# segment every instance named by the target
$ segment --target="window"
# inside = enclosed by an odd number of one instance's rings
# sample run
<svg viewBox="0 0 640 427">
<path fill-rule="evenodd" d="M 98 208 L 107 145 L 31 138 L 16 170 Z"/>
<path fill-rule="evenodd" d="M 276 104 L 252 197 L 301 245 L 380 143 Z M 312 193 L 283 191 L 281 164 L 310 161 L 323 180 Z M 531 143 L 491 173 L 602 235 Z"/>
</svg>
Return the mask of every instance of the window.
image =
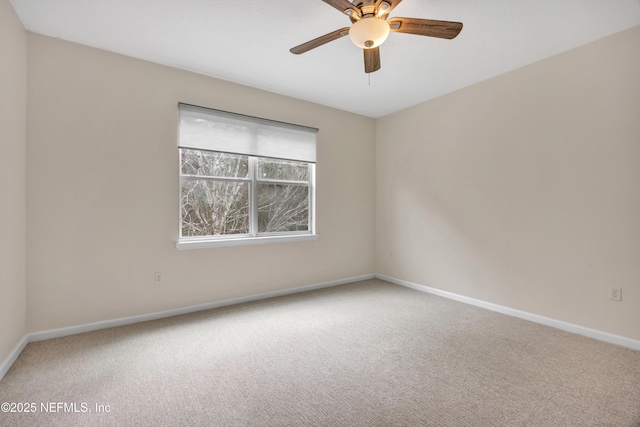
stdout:
<svg viewBox="0 0 640 427">
<path fill-rule="evenodd" d="M 180 237 L 177 247 L 181 249 L 237 244 L 247 244 L 311 239 L 315 237 L 314 220 L 315 144 L 316 129 L 265 120 L 180 103 L 180 127 L 179 142 L 180 164 Z"/>
</svg>

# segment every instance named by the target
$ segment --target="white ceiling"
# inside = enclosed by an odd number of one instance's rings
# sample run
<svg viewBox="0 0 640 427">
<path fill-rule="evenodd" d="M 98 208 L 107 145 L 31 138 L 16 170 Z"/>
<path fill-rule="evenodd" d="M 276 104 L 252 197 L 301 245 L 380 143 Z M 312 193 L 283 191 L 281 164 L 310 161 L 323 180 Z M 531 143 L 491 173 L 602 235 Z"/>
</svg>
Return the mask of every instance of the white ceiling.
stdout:
<svg viewBox="0 0 640 427">
<path fill-rule="evenodd" d="M 30 31 L 232 81 L 372 117 L 380 117 L 640 24 L 640 0 L 405 0 L 389 15 L 463 22 L 464 28 L 455 40 L 446 40 L 392 32 L 381 48 L 381 70 L 369 75 L 364 73 L 362 52 L 345 37 L 301 55 L 293 55 L 288 51 L 292 47 L 350 24 L 348 17 L 320 0 L 10 0 L 25 27 Z"/>
</svg>

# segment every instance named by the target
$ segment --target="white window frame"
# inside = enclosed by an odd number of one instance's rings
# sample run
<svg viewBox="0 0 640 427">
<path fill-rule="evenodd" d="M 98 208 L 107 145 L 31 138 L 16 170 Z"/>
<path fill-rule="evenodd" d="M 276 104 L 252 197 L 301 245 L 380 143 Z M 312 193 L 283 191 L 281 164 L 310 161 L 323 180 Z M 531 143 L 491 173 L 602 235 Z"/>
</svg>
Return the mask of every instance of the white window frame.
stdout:
<svg viewBox="0 0 640 427">
<path fill-rule="evenodd" d="M 181 183 L 183 179 L 201 179 L 217 181 L 249 182 L 249 215 L 250 221 L 248 234 L 236 235 L 182 236 L 182 196 L 180 183 L 180 196 L 178 202 L 179 216 L 179 238 L 175 248 L 179 250 L 231 246 L 295 242 L 314 240 L 318 238 L 315 227 L 316 212 L 315 205 L 315 154 L 313 161 L 306 161 L 309 168 L 309 181 L 300 182 L 283 180 L 261 179 L 257 176 L 258 160 L 262 156 L 245 153 L 237 153 L 249 156 L 249 172 L 247 178 L 195 176 L 182 174 L 182 149 L 209 151 L 217 152 L 205 148 L 184 146 L 179 142 L 179 179 Z M 257 188 L 260 183 L 275 184 L 300 185 L 308 187 L 308 213 L 309 217 L 308 230 L 301 231 L 258 233 L 258 221 Z M 288 127 L 297 127 L 297 125 L 284 124 L 246 116 L 235 115 L 230 113 L 196 107 L 184 104 L 180 104 L 181 111 L 184 106 L 190 110 L 219 113 L 236 118 L 246 119 L 250 122 L 284 125 Z M 304 161 L 297 159 L 277 158 L 277 160 L 285 160 Z M 311 129 L 317 133 L 317 129 L 300 127 L 298 128 Z"/>
</svg>

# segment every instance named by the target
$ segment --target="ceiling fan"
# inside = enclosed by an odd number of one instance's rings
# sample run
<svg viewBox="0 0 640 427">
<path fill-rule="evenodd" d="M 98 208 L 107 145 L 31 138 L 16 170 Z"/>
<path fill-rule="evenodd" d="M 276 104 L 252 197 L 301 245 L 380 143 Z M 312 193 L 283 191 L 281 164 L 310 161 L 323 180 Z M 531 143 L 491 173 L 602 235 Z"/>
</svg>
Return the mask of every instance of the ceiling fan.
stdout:
<svg viewBox="0 0 640 427">
<path fill-rule="evenodd" d="M 393 18 L 388 21 L 388 15 L 403 0 L 355 0 L 355 4 L 347 0 L 321 0 L 348 16 L 353 24 L 350 28 L 345 27 L 314 39 L 290 49 L 292 54 L 301 54 L 332 41 L 348 35 L 353 43 L 364 50 L 365 73 L 371 73 L 380 69 L 380 54 L 379 47 L 386 39 L 390 31 L 411 34 L 448 39 L 453 39 L 459 34 L 463 27 L 463 23 L 445 21 L 411 18 Z"/>
</svg>

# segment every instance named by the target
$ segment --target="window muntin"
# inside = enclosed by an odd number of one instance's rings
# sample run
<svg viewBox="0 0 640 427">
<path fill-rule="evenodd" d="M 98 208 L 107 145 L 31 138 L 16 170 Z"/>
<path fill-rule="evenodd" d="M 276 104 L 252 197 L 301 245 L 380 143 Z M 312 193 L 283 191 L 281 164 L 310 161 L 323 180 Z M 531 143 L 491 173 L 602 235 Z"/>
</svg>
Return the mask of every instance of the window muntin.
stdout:
<svg viewBox="0 0 640 427">
<path fill-rule="evenodd" d="M 213 240 L 233 238 L 307 234 L 313 234 L 312 204 L 314 167 L 313 163 L 280 159 L 274 159 L 181 148 L 180 153 L 181 200 L 180 241 L 208 239 Z"/>
</svg>

